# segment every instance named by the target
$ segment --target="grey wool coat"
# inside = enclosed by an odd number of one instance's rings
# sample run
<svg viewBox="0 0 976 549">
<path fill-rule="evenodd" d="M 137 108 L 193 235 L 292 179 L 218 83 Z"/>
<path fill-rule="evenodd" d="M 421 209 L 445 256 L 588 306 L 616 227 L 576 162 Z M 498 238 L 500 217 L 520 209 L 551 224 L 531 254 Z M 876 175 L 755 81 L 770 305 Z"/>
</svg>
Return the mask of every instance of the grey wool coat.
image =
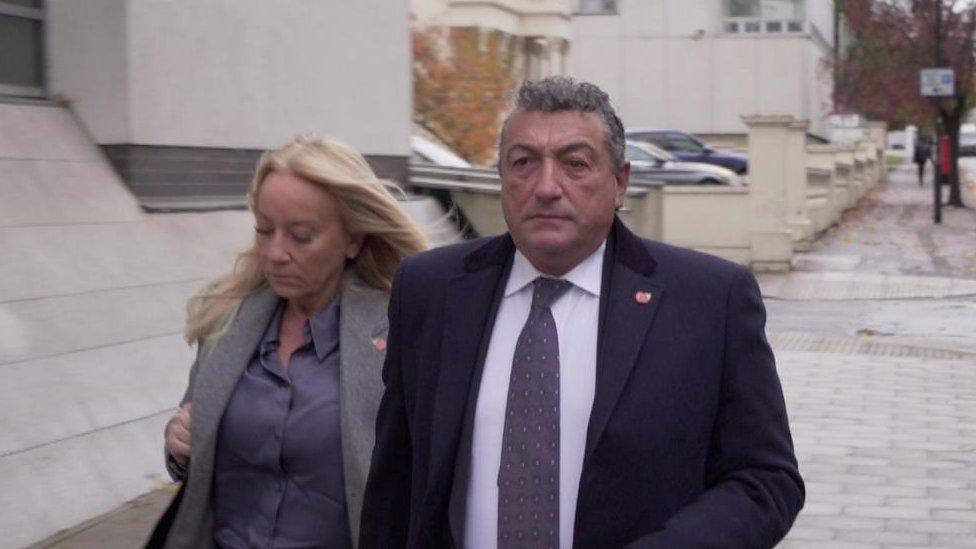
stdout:
<svg viewBox="0 0 976 549">
<path fill-rule="evenodd" d="M 216 439 L 222 416 L 237 383 L 252 358 L 280 300 L 269 288 L 246 297 L 229 328 L 208 354 L 198 357 L 191 370 L 189 384 L 181 404 L 192 401 L 191 430 L 191 457 L 186 474 L 184 495 L 166 542 L 166 548 L 213 547 L 212 484 Z M 388 293 L 368 286 L 350 272 L 344 280 L 340 296 L 339 344 L 340 354 L 340 421 L 347 510 L 353 545 L 358 546 L 360 514 L 374 440 L 375 419 L 383 390 L 381 375 L 388 327 L 387 313 Z M 168 469 L 178 478 L 179 473 L 167 455 Z"/>
</svg>

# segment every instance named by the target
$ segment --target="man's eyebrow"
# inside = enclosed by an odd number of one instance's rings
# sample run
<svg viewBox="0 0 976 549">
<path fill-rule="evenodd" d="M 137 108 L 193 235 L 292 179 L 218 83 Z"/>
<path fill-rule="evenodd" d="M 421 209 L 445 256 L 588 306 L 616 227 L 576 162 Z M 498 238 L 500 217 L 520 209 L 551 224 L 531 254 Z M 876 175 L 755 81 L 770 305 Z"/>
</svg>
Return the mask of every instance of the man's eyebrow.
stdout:
<svg viewBox="0 0 976 549">
<path fill-rule="evenodd" d="M 569 143 L 556 150 L 556 155 L 562 155 L 582 149 L 591 152 L 595 152 L 596 148 L 587 141 L 580 140 Z"/>
<path fill-rule="evenodd" d="M 583 149 L 592 152 L 597 150 L 589 141 L 583 140 L 579 140 L 565 144 L 555 151 L 556 155 L 560 155 Z M 521 142 L 515 142 L 510 145 L 506 151 L 506 155 L 517 150 L 522 150 L 538 154 L 539 148 L 527 143 Z"/>
</svg>

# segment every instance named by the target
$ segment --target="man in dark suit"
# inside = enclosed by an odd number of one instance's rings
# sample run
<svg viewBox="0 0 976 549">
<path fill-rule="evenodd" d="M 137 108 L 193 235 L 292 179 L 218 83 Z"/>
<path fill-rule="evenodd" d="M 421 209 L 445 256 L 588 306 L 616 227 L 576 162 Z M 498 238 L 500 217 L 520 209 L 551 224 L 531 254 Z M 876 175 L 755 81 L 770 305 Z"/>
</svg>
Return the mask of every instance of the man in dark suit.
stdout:
<svg viewBox="0 0 976 549">
<path fill-rule="evenodd" d="M 364 547 L 743 547 L 771 547 L 786 534 L 805 499 L 773 357 L 764 334 L 765 314 L 756 281 L 747 269 L 718 258 L 637 238 L 616 217 L 628 183 L 629 165 L 623 158 L 624 130 L 605 93 L 589 84 L 556 77 L 523 84 L 502 133 L 499 158 L 503 211 L 510 233 L 427 252 L 407 259 L 400 267 L 392 292 L 384 396 L 378 417 L 376 442 L 362 517 L 361 541 Z"/>
</svg>

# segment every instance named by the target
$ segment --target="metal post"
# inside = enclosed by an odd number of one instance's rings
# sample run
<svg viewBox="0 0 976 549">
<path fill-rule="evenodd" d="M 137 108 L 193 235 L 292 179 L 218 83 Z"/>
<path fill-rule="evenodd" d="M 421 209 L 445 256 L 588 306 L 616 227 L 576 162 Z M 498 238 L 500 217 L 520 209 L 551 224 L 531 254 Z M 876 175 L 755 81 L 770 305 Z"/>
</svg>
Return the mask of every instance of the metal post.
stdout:
<svg viewBox="0 0 976 549">
<path fill-rule="evenodd" d="M 934 200 L 934 224 L 942 224 L 942 211 L 941 188 L 942 183 L 941 150 L 942 143 L 940 137 L 941 121 L 939 105 L 940 99 L 936 97 L 932 99 L 935 113 L 934 126 L 935 136 L 933 162 L 934 169 L 933 178 Z M 941 44 L 941 0 L 933 0 L 935 23 L 933 40 L 934 54 L 934 67 L 941 67 L 941 62 L 940 48 Z"/>
</svg>

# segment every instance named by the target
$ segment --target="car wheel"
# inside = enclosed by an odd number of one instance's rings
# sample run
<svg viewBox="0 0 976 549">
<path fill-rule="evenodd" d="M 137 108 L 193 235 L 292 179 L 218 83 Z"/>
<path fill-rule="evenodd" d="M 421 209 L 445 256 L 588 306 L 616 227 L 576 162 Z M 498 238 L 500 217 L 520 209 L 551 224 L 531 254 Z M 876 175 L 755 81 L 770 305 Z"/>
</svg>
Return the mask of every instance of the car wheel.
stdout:
<svg viewBox="0 0 976 549">
<path fill-rule="evenodd" d="M 720 181 L 716 179 L 712 178 L 703 178 L 697 183 L 700 185 L 721 185 L 724 184 Z"/>
</svg>

